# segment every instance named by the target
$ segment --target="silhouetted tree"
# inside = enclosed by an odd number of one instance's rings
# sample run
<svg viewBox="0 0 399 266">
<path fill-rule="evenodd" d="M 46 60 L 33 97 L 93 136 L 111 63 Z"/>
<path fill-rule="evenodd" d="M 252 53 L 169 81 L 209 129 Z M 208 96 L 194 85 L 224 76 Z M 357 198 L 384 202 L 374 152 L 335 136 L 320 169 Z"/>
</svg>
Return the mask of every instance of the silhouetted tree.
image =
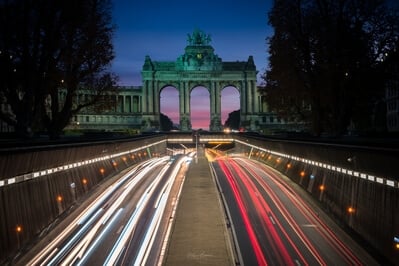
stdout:
<svg viewBox="0 0 399 266">
<path fill-rule="evenodd" d="M 229 128 L 232 129 L 236 129 L 238 130 L 240 126 L 240 110 L 236 110 L 230 113 L 229 113 L 228 117 L 225 122 L 224 126 Z"/>
<path fill-rule="evenodd" d="M 171 131 L 173 128 L 173 123 L 171 119 L 167 116 L 162 113 L 160 113 L 160 118 L 161 130 L 164 131 Z"/>
<path fill-rule="evenodd" d="M 395 40 L 399 37 L 398 13 L 386 7 L 383 1 L 367 0 L 363 1 L 349 0 L 344 1 L 334 0 L 301 0 L 297 1 L 287 0 L 274 1 L 274 5 L 269 14 L 269 22 L 274 28 L 274 34 L 269 40 L 269 69 L 264 76 L 266 83 L 266 95 L 270 108 L 289 121 L 302 121 L 310 124 L 314 134 L 318 135 L 322 132 L 337 134 L 343 133 L 351 121 L 359 128 L 368 128 L 372 107 L 383 93 L 383 82 L 379 66 L 385 54 L 393 49 Z"/>
<path fill-rule="evenodd" d="M 114 74 L 106 72 L 114 55 L 112 41 L 114 29 L 111 16 L 111 0 L 65 1 L 59 1 L 45 0 L 41 1 L 27 0 L 11 0 L 0 3 L 0 68 L 3 74 L 0 80 L 0 91 L 4 100 L 11 106 L 13 116 L 4 113 L 0 116 L 2 120 L 14 125 L 18 133 L 24 135 L 30 131 L 41 131 L 46 130 L 51 138 L 57 138 L 73 116 L 83 108 L 94 105 L 99 109 L 108 107 L 116 97 L 104 97 L 104 95 L 113 95 L 117 92 L 114 88 L 116 78 Z M 93 95 L 90 97 L 79 97 L 78 92 L 81 88 Z"/>
</svg>

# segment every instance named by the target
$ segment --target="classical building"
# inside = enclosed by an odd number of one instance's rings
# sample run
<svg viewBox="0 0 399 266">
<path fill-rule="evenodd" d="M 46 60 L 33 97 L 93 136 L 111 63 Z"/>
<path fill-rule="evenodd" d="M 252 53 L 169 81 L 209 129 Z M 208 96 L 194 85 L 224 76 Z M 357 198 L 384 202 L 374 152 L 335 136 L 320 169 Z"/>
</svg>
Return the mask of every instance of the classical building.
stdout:
<svg viewBox="0 0 399 266">
<path fill-rule="evenodd" d="M 214 48 L 210 45 L 212 37 L 199 30 L 195 30 L 192 34 L 188 34 L 187 43 L 184 54 L 178 57 L 176 61 L 155 61 L 146 55 L 142 71 L 142 77 L 143 85 L 136 87 L 120 87 L 120 91 L 115 108 L 104 113 L 97 114 L 87 109 L 72 119 L 70 128 L 101 130 L 117 130 L 134 129 L 143 131 L 154 130 L 159 130 L 160 124 L 160 92 L 166 87 L 175 87 L 179 93 L 180 131 L 191 131 L 190 111 L 191 113 L 190 98 L 191 91 L 198 86 L 204 87 L 209 91 L 210 103 L 210 118 L 209 131 L 222 131 L 221 110 L 221 93 L 224 88 L 232 86 L 238 90 L 240 97 L 240 119 L 241 127 L 251 131 L 258 131 L 269 127 L 273 128 L 283 124 L 274 114 L 270 113 L 257 85 L 257 72 L 253 57 L 249 56 L 247 61 L 225 62 L 214 52 Z M 85 97 L 83 92 L 81 97 Z"/>
<path fill-rule="evenodd" d="M 399 132 L 399 63 L 398 65 L 399 59 L 399 53 L 396 49 L 392 54 L 388 56 L 386 62 L 386 66 L 387 78 L 385 86 L 385 95 L 386 105 L 387 115 L 386 113 L 387 128 L 388 132 Z"/>
</svg>

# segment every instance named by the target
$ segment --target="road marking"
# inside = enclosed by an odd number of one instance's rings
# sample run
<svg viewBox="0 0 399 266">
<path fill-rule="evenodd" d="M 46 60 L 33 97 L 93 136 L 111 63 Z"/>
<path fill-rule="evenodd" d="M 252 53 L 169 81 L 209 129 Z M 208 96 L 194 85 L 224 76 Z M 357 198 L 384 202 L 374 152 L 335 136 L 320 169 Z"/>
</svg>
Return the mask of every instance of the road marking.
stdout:
<svg viewBox="0 0 399 266">
<path fill-rule="evenodd" d="M 312 227 L 313 228 L 318 226 L 315 224 L 303 224 L 302 227 Z"/>
<path fill-rule="evenodd" d="M 119 229 L 118 229 L 116 233 L 119 234 L 120 234 L 120 233 L 122 230 L 124 226 L 125 225 L 121 225 Z"/>
</svg>

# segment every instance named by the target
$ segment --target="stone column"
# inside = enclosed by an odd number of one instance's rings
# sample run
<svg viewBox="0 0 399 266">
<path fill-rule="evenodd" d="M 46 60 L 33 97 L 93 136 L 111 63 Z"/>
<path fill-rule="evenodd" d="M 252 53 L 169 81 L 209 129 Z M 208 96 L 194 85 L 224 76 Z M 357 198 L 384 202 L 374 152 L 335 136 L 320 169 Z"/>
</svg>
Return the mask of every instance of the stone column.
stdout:
<svg viewBox="0 0 399 266">
<path fill-rule="evenodd" d="M 180 123 L 179 121 L 180 126 L 180 130 L 183 130 L 184 124 L 185 109 L 184 106 L 185 102 L 184 93 L 185 87 L 183 82 L 180 82 L 180 86 L 178 90 L 179 94 L 179 115 Z"/>
<path fill-rule="evenodd" d="M 252 114 L 253 112 L 253 100 L 252 89 L 251 82 L 249 81 L 246 82 L 247 92 L 247 113 Z"/>
<path fill-rule="evenodd" d="M 190 100 L 191 98 L 190 89 L 187 84 L 185 84 L 184 89 L 185 107 L 184 105 L 185 109 L 185 114 L 190 118 L 191 109 L 190 106 Z"/>
<path fill-rule="evenodd" d="M 154 110 L 155 114 L 160 114 L 160 94 L 159 85 L 157 81 L 156 87 L 154 89 Z"/>
<path fill-rule="evenodd" d="M 209 97 L 210 97 L 210 121 L 209 130 L 212 131 L 214 130 L 214 117 L 216 112 L 215 99 L 215 83 L 213 82 L 211 82 Z"/>
<path fill-rule="evenodd" d="M 190 103 L 191 97 L 190 88 L 186 82 L 185 87 L 185 112 L 187 124 L 187 130 L 191 130 L 192 129 L 191 118 L 191 107 Z"/>
<path fill-rule="evenodd" d="M 216 82 L 212 82 L 211 84 L 210 93 L 210 120 L 211 118 L 210 125 L 210 131 L 220 131 L 221 129 L 221 105 L 220 90 L 219 86 Z"/>
<path fill-rule="evenodd" d="M 153 79 L 150 83 L 150 85 L 148 89 L 148 108 L 147 106 L 148 113 L 149 113 L 153 114 L 154 112 L 153 108 L 154 92 L 153 94 L 154 88 L 154 82 Z"/>
<path fill-rule="evenodd" d="M 240 111 L 241 109 L 240 113 L 243 114 L 247 112 L 246 107 L 247 109 L 246 98 L 246 90 L 244 82 L 240 82 Z"/>
<path fill-rule="evenodd" d="M 188 82 L 182 82 L 180 83 L 179 94 L 179 103 L 180 123 L 180 129 L 183 131 L 187 131 L 191 130 L 190 115 L 190 98 L 189 87 L 187 83 Z"/>
<path fill-rule="evenodd" d="M 147 80 L 145 81 L 144 82 L 143 90 L 142 103 L 142 112 L 144 113 L 148 113 L 148 91 L 149 81 Z"/>
</svg>

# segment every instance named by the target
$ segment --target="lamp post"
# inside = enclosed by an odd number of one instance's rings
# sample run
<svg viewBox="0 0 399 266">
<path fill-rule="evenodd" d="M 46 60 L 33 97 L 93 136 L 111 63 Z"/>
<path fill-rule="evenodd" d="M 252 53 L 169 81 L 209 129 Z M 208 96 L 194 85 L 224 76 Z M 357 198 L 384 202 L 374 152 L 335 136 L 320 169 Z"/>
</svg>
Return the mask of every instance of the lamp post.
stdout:
<svg viewBox="0 0 399 266">
<path fill-rule="evenodd" d="M 76 201 L 76 185 L 73 181 L 70 185 L 71 192 L 73 200 Z"/>
<path fill-rule="evenodd" d="M 195 133 L 196 141 L 196 153 L 195 157 L 196 159 L 196 163 L 198 163 L 198 132 Z"/>
<path fill-rule="evenodd" d="M 357 193 L 358 186 L 359 184 L 358 183 L 359 181 L 357 177 L 351 177 L 354 178 L 354 182 L 352 183 L 351 190 L 351 194 L 350 205 L 347 209 L 347 213 L 349 214 L 349 224 L 352 228 L 353 224 L 353 217 L 355 213 L 355 197 Z M 352 156 L 348 158 L 347 159 L 347 160 L 352 166 L 353 171 L 357 171 L 357 161 L 356 156 Z"/>
<path fill-rule="evenodd" d="M 17 225 L 15 230 L 16 230 L 17 243 L 18 249 L 19 251 L 20 247 L 20 234 L 22 231 L 22 227 L 21 225 Z"/>
<path fill-rule="evenodd" d="M 57 204 L 59 212 L 60 215 L 63 211 L 62 205 L 63 197 L 60 195 L 58 195 L 56 199 L 57 200 Z"/>
</svg>

